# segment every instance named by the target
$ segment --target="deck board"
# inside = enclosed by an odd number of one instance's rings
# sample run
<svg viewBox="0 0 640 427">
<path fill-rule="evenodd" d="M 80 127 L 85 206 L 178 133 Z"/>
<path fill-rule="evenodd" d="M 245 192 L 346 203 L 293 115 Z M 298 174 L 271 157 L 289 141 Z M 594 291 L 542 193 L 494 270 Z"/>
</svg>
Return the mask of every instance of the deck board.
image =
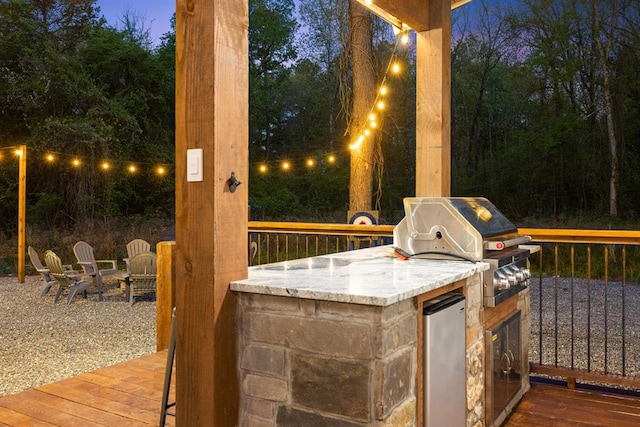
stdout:
<svg viewBox="0 0 640 427">
<path fill-rule="evenodd" d="M 124 426 L 137 427 L 158 426 L 167 353 L 164 351 L 87 373 L 12 395 L 0 397 L 0 427 L 9 426 L 59 426 L 68 427 L 101 426 Z M 168 416 L 166 422 L 166 426 L 175 426 L 175 418 Z M 171 386 L 170 402 L 175 398 L 175 386 Z"/>
<path fill-rule="evenodd" d="M 523 398 L 507 421 L 502 425 L 506 427 L 537 426 L 553 426 L 557 427 L 574 426 L 630 427 L 640 425 L 640 397 L 605 391 L 577 388 L 572 390 L 558 385 L 539 382 L 532 382 L 530 391 Z"/>
<path fill-rule="evenodd" d="M 0 427 L 45 426 L 77 427 L 102 426 L 146 427 L 158 425 L 167 352 L 163 351 L 108 367 L 9 396 L 0 397 Z M 526 394 L 503 426 L 508 427 L 589 427 L 604 426 L 628 427 L 640 425 L 640 396 L 582 389 L 569 390 L 565 387 L 541 382 L 533 382 L 530 391 Z M 169 415 L 166 426 L 175 426 L 175 418 Z M 174 401 L 176 387 L 172 386 L 170 401 Z"/>
</svg>

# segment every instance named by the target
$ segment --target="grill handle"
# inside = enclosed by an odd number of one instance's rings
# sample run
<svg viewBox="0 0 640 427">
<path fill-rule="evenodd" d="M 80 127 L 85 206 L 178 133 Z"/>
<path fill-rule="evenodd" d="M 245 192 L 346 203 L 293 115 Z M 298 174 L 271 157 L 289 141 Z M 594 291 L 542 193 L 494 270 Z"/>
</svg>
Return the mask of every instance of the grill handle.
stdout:
<svg viewBox="0 0 640 427">
<path fill-rule="evenodd" d="M 520 236 L 512 239 L 501 241 L 485 241 L 484 246 L 485 250 L 502 250 L 511 247 L 530 242 L 532 240 L 530 236 L 526 235 L 524 236 Z"/>
</svg>

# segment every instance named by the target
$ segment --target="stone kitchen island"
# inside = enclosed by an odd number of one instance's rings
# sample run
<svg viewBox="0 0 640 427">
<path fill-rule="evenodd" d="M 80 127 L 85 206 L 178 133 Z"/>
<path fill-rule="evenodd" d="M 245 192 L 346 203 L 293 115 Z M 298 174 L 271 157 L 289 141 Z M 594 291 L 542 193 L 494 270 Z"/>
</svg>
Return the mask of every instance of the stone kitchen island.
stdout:
<svg viewBox="0 0 640 427">
<path fill-rule="evenodd" d="M 483 425 L 484 375 L 483 369 L 484 335 L 482 320 L 482 272 L 489 268 L 487 263 L 420 259 L 401 260 L 395 257 L 391 245 L 264 265 L 250 268 L 248 279 L 231 283 L 231 289 L 238 293 L 238 365 L 240 386 L 240 426 L 421 426 L 422 412 L 422 303 L 429 299 L 448 292 L 458 292 L 466 297 L 466 382 L 467 426 Z"/>
</svg>

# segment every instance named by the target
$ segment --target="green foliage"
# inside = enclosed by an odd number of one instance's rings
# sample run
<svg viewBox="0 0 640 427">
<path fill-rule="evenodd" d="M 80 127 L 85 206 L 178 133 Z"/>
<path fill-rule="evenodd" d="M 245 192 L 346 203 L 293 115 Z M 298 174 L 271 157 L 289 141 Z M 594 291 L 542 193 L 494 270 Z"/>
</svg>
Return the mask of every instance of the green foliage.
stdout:
<svg viewBox="0 0 640 427">
<path fill-rule="evenodd" d="M 164 35 L 158 46 L 150 46 L 144 23 L 129 15 L 124 30 L 113 29 L 97 16 L 93 0 L 13 0 L 0 2 L 0 148 L 26 144 L 29 150 L 27 190 L 28 224 L 45 228 L 71 227 L 82 222 L 131 216 L 173 218 L 175 183 L 173 177 L 175 126 L 175 30 Z M 475 2 L 455 10 L 452 55 L 452 194 L 487 196 L 514 222 L 546 217 L 557 221 L 587 214 L 608 224 L 610 156 L 603 104 L 603 70 L 597 60 L 590 5 L 583 1 L 522 2 L 502 8 Z M 349 171 L 344 106 L 350 94 L 350 76 L 347 64 L 346 2 L 301 0 L 298 13 L 304 26 L 299 28 L 292 0 L 252 0 L 249 4 L 249 101 L 250 201 L 254 218 L 273 220 L 335 218 L 343 222 L 348 204 Z M 607 34 L 614 34 L 608 62 L 613 93 L 613 110 L 620 157 L 619 204 L 621 216 L 635 222 L 640 214 L 640 178 L 636 165 L 640 150 L 640 75 L 640 9 L 637 2 L 624 0 L 619 3 L 620 20 L 602 21 Z M 376 154 L 374 206 L 381 211 L 382 222 L 395 222 L 401 215 L 403 197 L 415 194 L 416 93 L 415 45 L 398 51 L 404 72 L 387 80 L 390 92 L 376 138 L 380 148 Z M 17 168 L 8 150 L 1 150 L 0 183 L 0 233 L 14 234 L 17 205 Z M 378 82 L 382 79 L 394 42 L 386 24 L 376 20 L 373 24 Z M 286 173 L 277 170 L 277 161 L 290 159 L 295 167 Z M 156 163 L 170 168 L 163 180 L 151 172 Z M 114 174 L 101 171 L 97 165 L 104 159 L 112 160 Z M 81 156 L 84 166 L 78 169 L 68 166 L 71 154 Z M 41 157 L 50 151 L 59 154 L 57 163 L 44 164 Z M 139 165 L 138 174 L 122 174 L 129 160 Z M 263 176 L 255 170 L 260 162 L 268 162 L 271 171 Z M 308 156 L 320 161 L 313 169 L 301 165 Z M 328 154 L 338 155 L 337 165 L 322 163 Z"/>
</svg>

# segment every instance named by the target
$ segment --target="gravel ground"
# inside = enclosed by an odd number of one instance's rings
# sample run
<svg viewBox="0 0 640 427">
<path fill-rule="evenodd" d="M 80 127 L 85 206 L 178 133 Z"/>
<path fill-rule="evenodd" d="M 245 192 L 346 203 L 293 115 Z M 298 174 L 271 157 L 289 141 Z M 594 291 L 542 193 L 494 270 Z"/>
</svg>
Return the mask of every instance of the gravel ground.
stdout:
<svg viewBox="0 0 640 427">
<path fill-rule="evenodd" d="M 98 301 L 96 290 L 90 290 L 87 300 L 78 295 L 68 307 L 66 297 L 53 304 L 53 291 L 41 298 L 38 294 L 43 283 L 40 276 L 27 276 L 24 284 L 19 284 L 16 277 L 0 277 L 0 396 L 11 394 L 155 352 L 155 299 L 139 299 L 131 309 L 116 280 L 107 278 L 103 301 Z M 533 279 L 531 285 L 531 320 L 530 361 L 540 363 L 540 336 L 542 335 L 542 362 L 554 365 L 557 357 L 559 366 L 573 366 L 577 368 L 604 372 L 606 355 L 606 370 L 611 373 L 622 373 L 622 328 L 623 288 L 622 283 L 548 278 L 544 278 L 542 290 L 542 327 L 540 327 L 540 288 L 538 279 Z M 625 375 L 640 375 L 640 284 L 628 282 L 624 287 L 624 320 Z M 589 351 L 591 356 L 590 367 L 586 357 Z M 573 328 L 574 345 L 570 346 Z M 605 322 L 605 306 L 608 315 Z"/>
<path fill-rule="evenodd" d="M 38 297 L 43 282 L 39 275 L 26 277 L 25 283 L 19 284 L 16 277 L 0 277 L 0 396 L 17 393 L 23 390 L 54 382 L 102 367 L 139 357 L 155 351 L 156 307 L 154 296 L 148 299 L 138 298 L 131 309 L 116 279 L 106 278 L 103 302 L 99 300 L 95 288 L 89 290 L 86 300 L 79 293 L 70 305 L 66 306 L 66 293 L 55 305 L 53 301 L 55 292 L 51 291 L 43 297 Z"/>
<path fill-rule="evenodd" d="M 531 281 L 531 323 L 530 362 L 539 363 L 542 354 L 542 363 L 549 365 L 557 364 L 564 367 L 573 367 L 581 369 L 590 369 L 596 372 L 623 374 L 623 347 L 624 351 L 624 374 L 640 376 L 640 293 L 640 284 L 635 282 L 623 284 L 619 282 L 588 281 L 580 279 L 554 278 L 543 278 L 541 296 L 538 278 Z M 540 336 L 542 336 L 542 353 L 540 350 Z M 542 295 L 542 312 L 539 308 Z"/>
</svg>

